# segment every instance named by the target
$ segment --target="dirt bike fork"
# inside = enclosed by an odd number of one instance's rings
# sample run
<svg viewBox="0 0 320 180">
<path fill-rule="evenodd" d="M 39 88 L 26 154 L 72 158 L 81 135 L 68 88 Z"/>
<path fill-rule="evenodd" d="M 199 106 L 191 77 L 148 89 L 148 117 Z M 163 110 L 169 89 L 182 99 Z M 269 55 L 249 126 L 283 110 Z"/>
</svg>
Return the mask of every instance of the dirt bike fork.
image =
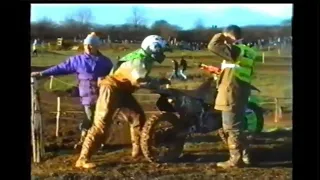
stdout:
<svg viewBox="0 0 320 180">
<path fill-rule="evenodd" d="M 204 123 L 205 118 L 207 118 L 206 114 L 207 115 L 206 111 L 207 112 L 206 110 L 202 109 L 202 110 L 199 117 L 199 124 L 200 128 L 206 127 L 207 125 L 208 124 Z"/>
</svg>

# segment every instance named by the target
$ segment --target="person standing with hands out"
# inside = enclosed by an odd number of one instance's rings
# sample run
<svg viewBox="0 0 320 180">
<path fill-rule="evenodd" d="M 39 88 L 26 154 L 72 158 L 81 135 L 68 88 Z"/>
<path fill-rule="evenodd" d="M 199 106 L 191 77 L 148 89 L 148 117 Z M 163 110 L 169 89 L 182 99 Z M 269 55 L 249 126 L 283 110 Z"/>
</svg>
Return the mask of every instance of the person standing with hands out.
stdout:
<svg viewBox="0 0 320 180">
<path fill-rule="evenodd" d="M 248 100 L 250 94 L 252 77 L 254 65 L 254 61 L 256 57 L 256 52 L 252 49 L 243 45 L 234 45 L 237 41 L 241 40 L 241 28 L 235 25 L 230 25 L 221 33 L 215 34 L 208 45 L 208 50 L 225 60 L 228 66 L 223 67 L 220 76 L 217 82 L 218 88 L 218 93 L 215 102 L 215 109 L 222 111 L 222 118 L 223 128 L 228 137 L 227 140 L 230 156 L 229 160 L 225 162 L 218 162 L 216 166 L 223 168 L 240 167 L 246 164 L 249 165 L 250 161 L 247 150 L 245 139 L 242 134 L 242 119 L 245 118 L 245 110 Z"/>
<path fill-rule="evenodd" d="M 100 53 L 99 48 L 101 42 L 99 37 L 94 33 L 90 33 L 84 40 L 83 47 L 84 45 L 84 53 L 79 55 L 72 56 L 65 61 L 57 65 L 45 70 L 41 72 L 32 72 L 30 76 L 37 77 L 43 77 L 63 75 L 73 74 L 77 74 L 80 98 L 85 111 L 86 117 L 80 125 L 81 135 L 80 140 L 75 146 L 75 148 L 79 147 L 83 142 L 87 134 L 88 129 L 91 127 L 93 120 L 96 102 L 99 94 L 98 85 L 98 80 L 107 76 L 113 67 L 112 61 Z"/>
</svg>

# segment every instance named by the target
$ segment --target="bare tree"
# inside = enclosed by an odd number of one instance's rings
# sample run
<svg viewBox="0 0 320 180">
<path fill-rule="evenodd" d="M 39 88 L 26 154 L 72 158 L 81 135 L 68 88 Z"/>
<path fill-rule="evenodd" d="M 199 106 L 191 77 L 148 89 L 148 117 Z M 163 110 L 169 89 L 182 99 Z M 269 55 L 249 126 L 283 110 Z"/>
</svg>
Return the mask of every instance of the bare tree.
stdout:
<svg viewBox="0 0 320 180">
<path fill-rule="evenodd" d="M 170 24 L 165 20 L 156 20 L 151 26 L 151 28 L 154 34 L 158 34 L 162 36 L 163 38 L 168 39 L 169 37 L 173 37 L 173 38 L 177 37 L 177 28 L 180 28 L 176 26 L 173 26 Z"/>
<path fill-rule="evenodd" d="M 82 24 L 86 24 L 86 25 L 90 23 L 93 19 L 94 18 L 92 12 L 90 8 L 82 8 L 78 9 L 71 17 L 73 17 L 71 18 Z"/>
<path fill-rule="evenodd" d="M 141 9 L 137 7 L 133 7 L 132 10 L 132 18 L 131 16 L 128 20 L 128 22 L 131 24 L 135 26 L 135 27 L 144 25 L 146 22 L 146 20 L 143 14 L 144 14 L 142 10 L 143 9 Z"/>
<path fill-rule="evenodd" d="M 291 26 L 292 24 L 292 18 L 288 19 L 286 19 L 281 22 L 281 25 L 284 26 Z"/>
<path fill-rule="evenodd" d="M 107 38 L 108 34 L 113 40 L 122 40 L 126 39 L 140 41 L 149 34 L 157 34 L 163 36 L 166 40 L 170 37 L 189 42 L 207 42 L 215 33 L 221 32 L 221 28 L 209 28 L 184 30 L 174 25 L 169 23 L 165 20 L 160 20 L 156 21 L 149 27 L 139 25 L 138 27 L 133 27 L 133 24 L 119 25 L 102 25 L 90 23 L 93 16 L 81 9 L 81 12 L 80 10 L 66 17 L 65 21 L 58 23 L 54 22 L 48 18 L 43 18 L 35 22 L 31 22 L 31 38 L 38 38 L 46 40 L 54 40 L 58 37 L 62 37 L 66 39 L 84 39 L 90 31 L 103 32 L 103 38 Z M 284 37 L 291 36 L 291 26 L 279 24 L 272 26 L 249 26 L 243 27 L 243 37 L 249 41 L 253 41 L 258 39 L 262 39 L 266 40 L 270 37 Z M 131 22 L 135 24 L 140 24 L 144 21 L 137 20 L 144 16 L 142 12 L 134 11 L 134 17 Z M 194 22 L 197 28 L 201 27 L 203 25 L 201 18 Z"/>
<path fill-rule="evenodd" d="M 79 38 L 84 38 L 89 32 L 92 29 L 91 24 L 93 23 L 91 23 L 94 18 L 92 12 L 90 8 L 85 7 L 79 9 L 70 15 L 68 15 L 65 19 L 64 26 L 71 30 L 75 33 L 74 36 L 76 36 Z"/>
<path fill-rule="evenodd" d="M 194 29 L 200 29 L 198 30 L 203 29 L 205 28 L 205 27 L 202 19 L 200 18 L 196 20 L 194 24 Z"/>
<path fill-rule="evenodd" d="M 43 17 L 43 18 L 36 22 L 32 23 L 31 28 L 31 36 L 34 38 L 39 38 L 44 39 L 49 38 L 51 34 L 54 34 L 57 29 L 57 24 L 53 21 L 50 19 L 46 17 Z"/>
</svg>

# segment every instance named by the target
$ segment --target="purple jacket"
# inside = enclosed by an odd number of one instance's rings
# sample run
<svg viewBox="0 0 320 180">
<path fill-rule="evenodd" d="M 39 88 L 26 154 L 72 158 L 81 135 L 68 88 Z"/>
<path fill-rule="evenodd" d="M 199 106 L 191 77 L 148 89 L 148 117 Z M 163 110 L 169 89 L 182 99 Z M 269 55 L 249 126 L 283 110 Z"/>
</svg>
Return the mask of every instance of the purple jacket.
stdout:
<svg viewBox="0 0 320 180">
<path fill-rule="evenodd" d="M 64 75 L 76 73 L 78 81 L 79 87 L 79 94 L 81 98 L 81 103 L 84 105 L 94 105 L 97 99 L 99 91 L 97 85 L 97 79 L 100 77 L 104 77 L 109 74 L 113 66 L 112 61 L 108 58 L 102 55 L 98 56 L 89 55 L 84 53 L 85 54 L 78 55 L 71 57 L 65 61 L 42 72 L 42 76 L 51 76 Z"/>
</svg>

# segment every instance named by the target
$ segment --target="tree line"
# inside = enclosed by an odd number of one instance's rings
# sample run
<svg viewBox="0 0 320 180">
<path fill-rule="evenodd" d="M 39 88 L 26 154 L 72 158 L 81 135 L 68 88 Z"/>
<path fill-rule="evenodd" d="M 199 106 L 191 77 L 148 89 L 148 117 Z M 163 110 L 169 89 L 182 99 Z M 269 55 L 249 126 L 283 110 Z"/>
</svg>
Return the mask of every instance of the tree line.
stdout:
<svg viewBox="0 0 320 180">
<path fill-rule="evenodd" d="M 94 17 L 90 9 L 88 8 L 82 8 L 68 16 L 61 22 L 55 22 L 50 19 L 45 17 L 35 22 L 31 22 L 31 39 L 38 38 L 47 41 L 54 40 L 59 37 L 63 37 L 65 39 L 83 39 L 90 32 L 94 31 L 99 33 L 102 39 L 110 39 L 112 42 L 121 40 L 140 41 L 149 34 L 157 34 L 162 36 L 167 39 L 170 38 L 175 38 L 179 41 L 194 42 L 208 42 L 214 34 L 221 32 L 222 29 L 214 25 L 211 27 L 205 27 L 201 19 L 198 19 L 194 24 L 194 28 L 188 30 L 184 30 L 180 27 L 169 23 L 165 20 L 156 20 L 150 27 L 146 26 L 146 20 L 144 12 L 140 9 L 135 7 L 132 10 L 132 16 L 128 18 L 127 23 L 120 25 L 110 25 L 108 24 L 104 25 L 91 23 Z M 259 39 L 263 39 L 268 40 L 269 38 L 286 37 L 291 36 L 291 19 L 283 21 L 281 24 L 272 26 L 249 26 L 243 27 L 243 38 L 247 41 L 255 41 Z"/>
</svg>

